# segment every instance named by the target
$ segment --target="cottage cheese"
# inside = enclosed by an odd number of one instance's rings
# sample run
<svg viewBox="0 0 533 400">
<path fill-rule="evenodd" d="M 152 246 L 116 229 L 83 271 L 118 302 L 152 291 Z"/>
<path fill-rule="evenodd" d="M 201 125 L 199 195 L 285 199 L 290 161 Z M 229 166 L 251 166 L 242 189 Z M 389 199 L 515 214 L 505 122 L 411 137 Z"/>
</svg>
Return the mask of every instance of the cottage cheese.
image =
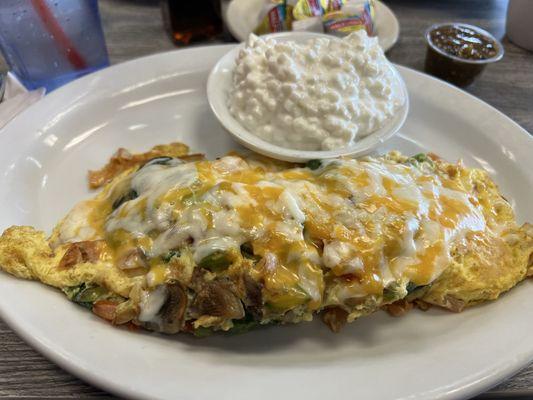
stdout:
<svg viewBox="0 0 533 400">
<path fill-rule="evenodd" d="M 252 34 L 238 56 L 233 77 L 233 85 L 228 98 L 228 106 L 231 113 L 240 123 L 252 133 L 266 141 L 282 147 L 305 150 L 329 150 L 345 148 L 380 128 L 401 106 L 405 100 L 392 68 L 375 38 L 368 37 L 365 31 L 361 30 L 342 39 L 315 38 L 303 44 L 292 42 L 277 42 L 271 39 L 263 39 Z"/>
</svg>

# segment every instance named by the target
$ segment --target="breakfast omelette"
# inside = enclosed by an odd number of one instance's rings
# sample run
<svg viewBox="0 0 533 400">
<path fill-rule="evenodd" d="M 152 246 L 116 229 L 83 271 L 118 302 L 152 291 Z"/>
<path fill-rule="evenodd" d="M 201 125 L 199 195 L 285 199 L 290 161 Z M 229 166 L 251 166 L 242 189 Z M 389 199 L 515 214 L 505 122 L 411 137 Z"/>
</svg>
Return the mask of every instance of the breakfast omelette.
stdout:
<svg viewBox="0 0 533 400">
<path fill-rule="evenodd" d="M 0 269 L 21 278 L 37 280 L 62 290 L 69 299 L 91 309 L 97 315 L 117 325 L 139 326 L 164 333 L 189 332 L 201 337 L 218 330 L 241 332 L 263 324 L 308 322 L 317 313 L 334 332 L 357 318 L 384 309 L 399 316 L 414 306 L 424 309 L 434 305 L 457 312 L 484 301 L 493 300 L 532 274 L 533 226 L 516 224 L 512 209 L 485 171 L 443 161 L 433 154 L 407 157 L 395 151 L 384 156 L 353 159 L 312 160 L 305 165 L 282 163 L 258 156 L 229 155 L 209 162 L 200 155 L 188 155 L 187 145 L 175 143 L 156 147 L 144 154 L 132 154 L 121 148 L 103 169 L 88 174 L 91 188 L 104 187 L 95 197 L 77 204 L 55 228 L 50 236 L 29 226 L 12 226 L 0 238 Z"/>
</svg>

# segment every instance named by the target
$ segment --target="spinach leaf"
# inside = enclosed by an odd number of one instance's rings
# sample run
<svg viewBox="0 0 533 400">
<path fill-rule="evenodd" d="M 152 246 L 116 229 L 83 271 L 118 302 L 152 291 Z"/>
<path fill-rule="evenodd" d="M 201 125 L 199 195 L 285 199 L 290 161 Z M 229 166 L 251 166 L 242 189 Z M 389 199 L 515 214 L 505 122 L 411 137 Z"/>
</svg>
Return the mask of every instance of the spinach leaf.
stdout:
<svg viewBox="0 0 533 400">
<path fill-rule="evenodd" d="M 306 167 L 312 170 L 315 170 L 321 167 L 322 163 L 322 161 L 317 159 L 313 159 L 315 160 L 310 160 L 306 163 Z"/>
<path fill-rule="evenodd" d="M 174 158 L 166 156 L 161 156 L 163 157 L 156 157 L 149 160 L 140 168 L 142 168 L 153 165 L 169 165 L 170 161 Z"/>
<path fill-rule="evenodd" d="M 131 189 L 128 191 L 123 195 L 115 200 L 112 205 L 112 209 L 115 210 L 118 208 L 123 204 L 128 201 L 132 200 L 138 197 L 138 193 L 133 189 Z"/>
<path fill-rule="evenodd" d="M 170 251 L 162 256 L 161 256 L 163 261 L 166 263 L 170 262 L 171 259 L 175 257 L 180 257 L 181 254 L 179 250 L 170 250 Z"/>
</svg>

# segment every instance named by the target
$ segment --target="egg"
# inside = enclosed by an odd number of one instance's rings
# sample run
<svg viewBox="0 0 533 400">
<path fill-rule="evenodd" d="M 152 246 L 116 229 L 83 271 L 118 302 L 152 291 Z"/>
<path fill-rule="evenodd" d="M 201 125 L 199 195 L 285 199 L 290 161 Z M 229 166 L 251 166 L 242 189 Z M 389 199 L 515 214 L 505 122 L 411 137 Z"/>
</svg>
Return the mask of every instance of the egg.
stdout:
<svg viewBox="0 0 533 400">
<path fill-rule="evenodd" d="M 257 156 L 229 155 L 211 162 L 198 155 L 186 156 L 186 145 L 171 144 L 139 155 L 120 150 L 103 170 L 91 172 L 91 185 L 103 187 L 95 197 L 77 204 L 56 226 L 50 237 L 28 226 L 9 227 L 0 238 L 0 268 L 19 278 L 36 280 L 62 290 L 71 300 L 92 309 L 95 314 L 116 324 L 130 323 L 165 333 L 188 332 L 200 335 L 219 330 L 243 331 L 260 324 L 308 322 L 318 313 L 333 330 L 360 317 L 384 308 L 396 315 L 413 307 L 441 306 L 455 312 L 484 301 L 493 300 L 530 275 L 533 249 L 533 228 L 528 224 L 517 226 L 512 209 L 485 171 L 446 162 L 433 155 L 404 156 L 395 151 L 384 156 L 358 159 L 313 160 L 306 165 L 280 163 Z"/>
</svg>

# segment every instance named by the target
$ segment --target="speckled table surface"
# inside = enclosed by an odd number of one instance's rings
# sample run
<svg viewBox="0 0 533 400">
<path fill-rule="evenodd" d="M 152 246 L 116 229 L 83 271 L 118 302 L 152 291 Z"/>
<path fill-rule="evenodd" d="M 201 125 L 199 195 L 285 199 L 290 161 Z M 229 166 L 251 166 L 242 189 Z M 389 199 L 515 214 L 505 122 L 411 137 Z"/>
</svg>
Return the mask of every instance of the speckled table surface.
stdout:
<svg viewBox="0 0 533 400">
<path fill-rule="evenodd" d="M 401 27 L 400 40 L 387 55 L 393 61 L 422 71 L 425 53 L 423 32 L 432 23 L 456 20 L 481 26 L 503 39 L 506 55 L 502 61 L 489 67 L 481 78 L 468 91 L 505 113 L 529 131 L 533 133 L 533 53 L 525 51 L 515 46 L 504 37 L 507 0 L 443 0 L 435 1 L 413 0 L 391 0 L 386 2 L 398 17 Z M 0 320 L 0 398 L 104 398 L 112 396 L 79 380 L 48 361 L 22 341 L 7 325 Z M 100 0 L 100 7 L 111 63 L 117 63 L 149 54 L 175 49 L 163 29 L 158 0 Z M 479 395 L 479 399 L 496 398 L 533 399 L 533 364 L 520 373 L 485 394 Z"/>
</svg>

